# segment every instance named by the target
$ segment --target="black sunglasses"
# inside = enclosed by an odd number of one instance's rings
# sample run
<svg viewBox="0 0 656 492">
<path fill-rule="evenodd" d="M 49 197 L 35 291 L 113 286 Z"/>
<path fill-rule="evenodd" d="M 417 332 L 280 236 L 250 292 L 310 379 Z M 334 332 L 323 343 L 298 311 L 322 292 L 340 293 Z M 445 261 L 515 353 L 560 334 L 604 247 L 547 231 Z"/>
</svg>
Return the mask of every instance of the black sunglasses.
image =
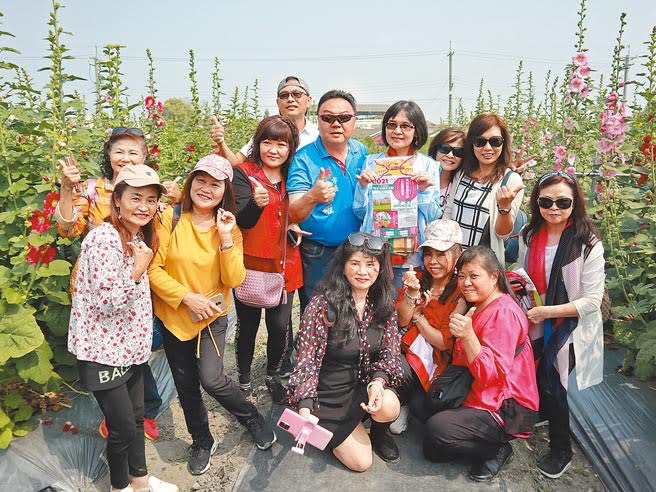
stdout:
<svg viewBox="0 0 656 492">
<path fill-rule="evenodd" d="M 548 197 L 538 197 L 538 203 L 539 207 L 545 209 L 549 209 L 553 206 L 554 202 L 558 208 L 564 210 L 569 209 L 572 205 L 574 201 L 570 198 L 561 198 L 554 200 Z"/>
<path fill-rule="evenodd" d="M 452 152 L 455 157 L 463 158 L 464 154 L 464 149 L 461 147 L 454 147 L 448 144 L 440 144 L 437 148 L 437 152 L 441 153 L 446 155 Z"/>
<path fill-rule="evenodd" d="M 480 148 L 484 147 L 488 142 L 491 147 L 497 148 L 502 146 L 504 142 L 503 137 L 499 136 L 493 136 L 489 138 L 490 139 L 480 136 L 474 138 L 473 143 L 474 147 Z"/>
<path fill-rule="evenodd" d="M 323 121 L 329 124 L 333 124 L 335 121 L 339 121 L 340 125 L 348 122 L 356 116 L 352 114 L 341 114 L 337 115 L 327 114 L 323 114 L 318 117 Z"/>
<path fill-rule="evenodd" d="M 303 96 L 307 95 L 307 93 L 299 90 L 289 92 L 285 91 L 278 94 L 278 98 L 282 100 L 286 100 L 287 99 L 291 96 L 294 100 L 298 100 L 302 98 Z"/>
<path fill-rule="evenodd" d="M 125 134 L 139 137 L 144 138 L 145 136 L 143 131 L 137 128 L 117 127 L 112 129 L 111 137 L 114 137 Z"/>
<path fill-rule="evenodd" d="M 361 232 L 351 233 L 348 237 L 348 241 L 352 246 L 359 247 L 366 244 L 366 247 L 373 251 L 382 251 L 385 244 L 385 240 L 380 237 L 371 235 Z"/>
</svg>

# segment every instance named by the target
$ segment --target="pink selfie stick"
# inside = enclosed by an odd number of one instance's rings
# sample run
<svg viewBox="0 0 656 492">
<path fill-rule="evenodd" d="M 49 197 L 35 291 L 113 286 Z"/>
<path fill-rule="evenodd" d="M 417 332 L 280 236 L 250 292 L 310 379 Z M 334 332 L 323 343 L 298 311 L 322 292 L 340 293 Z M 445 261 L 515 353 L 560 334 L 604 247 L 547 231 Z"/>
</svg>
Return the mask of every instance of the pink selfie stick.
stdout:
<svg viewBox="0 0 656 492">
<path fill-rule="evenodd" d="M 332 437 L 333 433 L 318 425 L 319 420 L 315 415 L 310 415 L 306 418 L 302 416 L 290 409 L 285 409 L 278 421 L 277 425 L 291 434 L 294 438 L 296 442 L 292 449 L 292 451 L 298 454 L 303 454 L 307 443 L 321 450 L 325 449 Z"/>
</svg>

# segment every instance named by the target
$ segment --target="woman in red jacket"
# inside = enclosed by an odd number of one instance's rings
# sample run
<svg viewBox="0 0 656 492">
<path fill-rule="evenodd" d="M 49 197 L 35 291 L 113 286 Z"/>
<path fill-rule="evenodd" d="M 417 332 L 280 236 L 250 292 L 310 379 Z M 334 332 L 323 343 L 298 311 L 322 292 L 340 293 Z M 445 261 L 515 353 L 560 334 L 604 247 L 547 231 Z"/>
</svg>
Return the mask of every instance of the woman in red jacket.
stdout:
<svg viewBox="0 0 656 492">
<path fill-rule="evenodd" d="M 438 461 L 459 457 L 473 461 L 468 477 L 476 481 L 489 481 L 497 475 L 505 463 L 509 461 L 513 452 L 510 441 L 516 437 L 529 437 L 538 409 L 538 395 L 533 354 L 528 335 L 528 319 L 510 293 L 503 268 L 492 249 L 482 246 L 475 246 L 466 250 L 457 261 L 458 286 L 466 301 L 473 306 L 465 315 L 453 314 L 448 328 L 455 337 L 452 364 L 468 367 L 473 379 L 472 386 L 461 407 L 437 413 L 428 420 L 424 442 L 424 454 L 431 460 Z"/>
<path fill-rule="evenodd" d="M 237 223 L 242 232 L 244 240 L 244 265 L 248 269 L 266 272 L 280 272 L 284 274 L 286 297 L 278 306 L 265 309 L 265 317 L 268 335 L 267 346 L 267 368 L 266 385 L 277 403 L 285 397 L 284 389 L 279 380 L 279 372 L 285 353 L 294 291 L 303 284 L 299 245 L 302 231 L 294 224 L 289 224 L 287 216 L 288 198 L 286 191 L 286 180 L 288 166 L 298 145 L 298 134 L 295 126 L 288 118 L 276 115 L 263 119 L 255 132 L 252 149 L 247 161 L 236 167 L 233 182 L 236 194 L 237 208 Z M 251 368 L 256 336 L 260 321 L 262 308 L 249 306 L 240 301 L 236 293 L 235 302 L 238 319 L 238 328 L 236 338 L 236 350 L 240 387 L 245 391 L 251 391 Z"/>
</svg>

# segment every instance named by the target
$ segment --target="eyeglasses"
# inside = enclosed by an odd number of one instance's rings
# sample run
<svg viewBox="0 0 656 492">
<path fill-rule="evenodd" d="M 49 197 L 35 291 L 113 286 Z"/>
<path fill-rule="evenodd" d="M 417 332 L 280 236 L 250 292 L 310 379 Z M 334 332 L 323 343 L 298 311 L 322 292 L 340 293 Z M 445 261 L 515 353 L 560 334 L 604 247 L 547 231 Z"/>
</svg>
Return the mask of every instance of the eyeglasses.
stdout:
<svg viewBox="0 0 656 492">
<path fill-rule="evenodd" d="M 347 239 L 352 246 L 359 247 L 366 244 L 366 247 L 373 251 L 382 251 L 386 241 L 380 237 L 371 235 L 361 232 L 356 232 L 350 234 Z"/>
<path fill-rule="evenodd" d="M 302 98 L 303 96 L 307 95 L 307 93 L 299 90 L 289 92 L 285 91 L 278 94 L 278 98 L 282 100 L 288 99 L 291 96 L 294 100 L 298 100 Z"/>
<path fill-rule="evenodd" d="M 390 121 L 386 123 L 385 128 L 390 131 L 394 131 L 398 128 L 400 128 L 403 133 L 407 133 L 411 132 L 415 128 L 413 125 L 405 123 L 401 123 L 401 124 L 394 122 Z"/>
<path fill-rule="evenodd" d="M 111 137 L 115 137 L 123 134 L 136 136 L 139 137 L 144 138 L 145 136 L 143 131 L 137 128 L 117 127 L 112 129 Z"/>
<path fill-rule="evenodd" d="M 446 155 L 452 152 L 455 157 L 463 158 L 464 154 L 464 149 L 461 147 L 452 147 L 451 145 L 447 144 L 440 144 L 437 148 L 437 152 L 441 153 Z"/>
<path fill-rule="evenodd" d="M 474 147 L 480 148 L 484 147 L 488 142 L 491 147 L 497 148 L 502 146 L 504 142 L 503 137 L 499 136 L 493 136 L 489 138 L 490 139 L 480 136 L 474 138 L 473 143 Z"/>
<path fill-rule="evenodd" d="M 545 174 L 538 180 L 538 187 L 541 187 L 543 183 L 550 179 L 554 177 L 561 177 L 566 179 L 573 184 L 577 184 L 574 176 L 566 172 L 558 170 L 559 171 L 552 171 Z"/>
<path fill-rule="evenodd" d="M 545 209 L 550 209 L 553 205 L 555 203 L 558 209 L 564 210 L 569 209 L 572 205 L 574 201 L 570 198 L 561 198 L 554 200 L 548 197 L 538 197 L 538 203 L 539 207 Z"/>
<path fill-rule="evenodd" d="M 350 121 L 350 120 L 356 116 L 352 114 L 341 114 L 337 115 L 329 114 L 323 114 L 318 117 L 323 121 L 329 124 L 333 124 L 335 121 L 339 121 L 340 124 L 344 124 Z"/>
</svg>

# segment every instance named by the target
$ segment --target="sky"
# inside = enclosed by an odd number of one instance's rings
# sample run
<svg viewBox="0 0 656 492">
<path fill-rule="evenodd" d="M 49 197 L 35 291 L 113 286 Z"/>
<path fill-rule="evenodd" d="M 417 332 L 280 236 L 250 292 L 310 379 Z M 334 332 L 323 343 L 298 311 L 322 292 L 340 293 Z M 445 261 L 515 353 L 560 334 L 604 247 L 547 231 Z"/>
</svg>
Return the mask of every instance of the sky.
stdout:
<svg viewBox="0 0 656 492">
<path fill-rule="evenodd" d="M 336 88 L 351 91 L 359 103 L 388 103 L 411 98 L 421 106 L 429 120 L 436 121 L 448 115 L 448 60 L 449 42 L 453 53 L 454 106 L 459 98 L 467 109 L 473 111 L 481 82 L 504 102 L 511 95 L 517 66 L 523 60 L 526 73 L 531 72 L 540 98 L 548 69 L 559 76 L 575 51 L 578 0 L 525 1 L 514 0 L 445 2 L 440 0 L 316 1 L 296 2 L 256 0 L 188 0 L 184 2 L 168 0 L 60 0 L 59 24 L 73 36 L 63 36 L 63 42 L 76 59 L 65 62 L 67 72 L 89 79 L 70 86 L 93 100 L 93 57 L 107 44 L 122 44 L 124 82 L 133 103 L 147 94 L 147 47 L 154 53 L 158 98 L 190 98 L 188 72 L 189 48 L 195 51 L 201 101 L 209 100 L 214 56 L 220 58 L 225 92 L 230 95 L 236 86 L 241 89 L 259 79 L 261 106 L 275 112 L 275 90 L 280 79 L 289 74 L 304 77 L 316 102 L 324 91 Z M 602 73 L 607 81 L 622 10 L 627 13 L 624 44 L 630 46 L 631 57 L 646 53 L 645 43 L 656 23 L 656 9 L 650 0 L 588 0 L 585 39 L 594 78 Z M 26 68 L 40 89 L 46 81 L 46 74 L 36 70 L 46 65 L 49 0 L 0 0 L 1 30 L 11 32 L 16 38 L 2 38 L 2 45 L 20 50 L 22 54 L 4 57 Z M 635 58 L 628 77 L 640 71 L 640 58 Z"/>
</svg>

